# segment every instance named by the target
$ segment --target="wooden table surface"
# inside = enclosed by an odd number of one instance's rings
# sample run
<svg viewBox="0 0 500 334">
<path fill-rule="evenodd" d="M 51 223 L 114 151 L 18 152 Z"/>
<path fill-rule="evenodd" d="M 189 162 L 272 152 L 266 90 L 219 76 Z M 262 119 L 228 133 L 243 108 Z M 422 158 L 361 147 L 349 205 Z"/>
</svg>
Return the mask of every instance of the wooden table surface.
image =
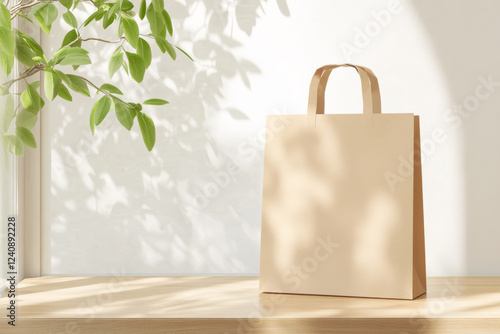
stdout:
<svg viewBox="0 0 500 334">
<path fill-rule="evenodd" d="M 0 324 L 0 332 L 33 333 L 204 333 L 394 333 L 400 334 L 417 333 L 460 333 L 500 333 L 500 277 L 452 277 L 428 278 L 428 292 L 414 301 L 282 294 L 258 294 L 258 277 L 118 277 L 41 277 L 24 279 L 17 287 L 17 314 L 16 327 L 8 326 L 5 316 L 8 300 L 6 296 L 0 298 L 3 318 Z"/>
</svg>

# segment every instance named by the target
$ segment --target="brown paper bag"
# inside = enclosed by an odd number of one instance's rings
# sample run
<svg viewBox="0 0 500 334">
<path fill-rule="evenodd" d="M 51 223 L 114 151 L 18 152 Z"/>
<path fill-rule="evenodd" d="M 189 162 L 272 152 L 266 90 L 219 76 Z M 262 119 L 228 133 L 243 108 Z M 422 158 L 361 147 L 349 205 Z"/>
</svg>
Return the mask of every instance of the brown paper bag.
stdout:
<svg viewBox="0 0 500 334">
<path fill-rule="evenodd" d="M 311 82 L 307 115 L 268 115 L 265 151 L 260 274 L 260 291 L 265 292 L 413 299 L 426 292 L 425 256 L 420 152 L 419 117 L 409 113 L 381 114 L 380 95 L 377 79 L 368 68 L 349 64 L 324 66 L 316 71 Z M 363 114 L 324 114 L 324 92 L 330 72 L 341 65 L 355 68 L 361 77 L 364 108 Z"/>
</svg>

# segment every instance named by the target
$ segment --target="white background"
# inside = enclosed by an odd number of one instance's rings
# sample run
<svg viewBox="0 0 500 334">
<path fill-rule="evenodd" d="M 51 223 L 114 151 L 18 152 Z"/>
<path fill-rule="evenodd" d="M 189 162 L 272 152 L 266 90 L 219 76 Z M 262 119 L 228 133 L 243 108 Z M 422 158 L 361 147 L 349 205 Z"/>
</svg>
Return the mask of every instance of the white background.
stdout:
<svg viewBox="0 0 500 334">
<path fill-rule="evenodd" d="M 157 140 L 154 152 L 148 153 L 142 142 L 137 123 L 129 134 L 111 113 L 92 137 L 87 123 L 94 100 L 74 94 L 74 104 L 58 99 L 44 108 L 47 121 L 42 150 L 51 172 L 43 184 L 43 207 L 46 212 L 43 223 L 43 275 L 89 275 L 258 274 L 264 131 L 265 115 L 277 113 L 306 113 L 309 79 L 316 68 L 325 64 L 352 62 L 370 67 L 380 79 L 383 113 L 410 112 L 421 116 L 421 136 L 424 143 L 424 201 L 428 275 L 500 275 L 500 227 L 498 213 L 500 198 L 500 86 L 493 87 L 491 93 L 481 85 L 480 77 L 500 82 L 500 3 L 494 0 L 472 1 L 442 0 L 398 1 L 268 0 L 167 0 L 166 5 L 174 21 L 174 42 L 187 50 L 196 59 L 194 64 L 181 54 L 175 62 L 155 49 L 153 63 L 142 84 L 135 83 L 121 71 L 111 81 L 127 92 L 127 100 L 140 102 L 153 96 L 171 101 L 168 106 L 144 108 L 157 124 Z M 361 96 L 358 78 L 352 69 L 342 69 L 333 73 L 328 88 L 327 113 L 361 113 Z M 84 73 L 97 84 L 107 82 L 107 62 L 116 45 L 86 42 L 95 66 Z M 43 44 L 57 50 L 68 27 L 62 20 L 52 28 L 59 30 L 54 39 L 43 36 Z M 82 32 L 83 37 L 104 36 L 102 31 L 87 26 Z M 239 165 L 238 173 L 227 180 L 227 170 Z M 456 108 L 465 104 L 471 112 L 457 113 Z M 81 24 L 85 13 L 76 13 Z M 474 98 L 478 88 L 482 99 Z"/>
</svg>

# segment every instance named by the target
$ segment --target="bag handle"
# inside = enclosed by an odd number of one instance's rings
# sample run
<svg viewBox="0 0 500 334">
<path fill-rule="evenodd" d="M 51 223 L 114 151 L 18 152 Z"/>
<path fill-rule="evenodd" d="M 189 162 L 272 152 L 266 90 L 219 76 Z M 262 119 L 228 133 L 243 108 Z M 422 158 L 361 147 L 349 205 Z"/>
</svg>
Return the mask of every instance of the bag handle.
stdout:
<svg viewBox="0 0 500 334">
<path fill-rule="evenodd" d="M 323 67 L 325 68 L 321 76 L 318 86 L 318 98 L 322 102 L 321 106 L 317 104 L 316 114 L 324 114 L 324 95 L 330 73 L 334 69 L 340 67 L 354 67 L 358 72 L 361 78 L 362 84 L 364 114 L 376 113 L 380 115 L 381 111 L 380 92 L 377 78 L 369 68 L 358 65 L 346 64 L 340 65 L 328 65 Z M 369 87 L 369 92 L 367 93 L 366 87 Z M 366 79 L 368 76 L 368 85 Z"/>
<path fill-rule="evenodd" d="M 356 69 L 361 79 L 363 98 L 363 111 L 364 115 L 381 114 L 381 109 L 380 92 L 377 78 L 370 69 L 362 66 L 350 64 L 341 64 L 339 65 L 328 65 L 318 68 L 314 74 L 311 81 L 309 94 L 308 113 L 308 124 L 314 126 L 317 113 L 318 114 L 324 114 L 325 91 L 329 76 L 332 70 L 341 67 L 352 67 Z"/>
</svg>

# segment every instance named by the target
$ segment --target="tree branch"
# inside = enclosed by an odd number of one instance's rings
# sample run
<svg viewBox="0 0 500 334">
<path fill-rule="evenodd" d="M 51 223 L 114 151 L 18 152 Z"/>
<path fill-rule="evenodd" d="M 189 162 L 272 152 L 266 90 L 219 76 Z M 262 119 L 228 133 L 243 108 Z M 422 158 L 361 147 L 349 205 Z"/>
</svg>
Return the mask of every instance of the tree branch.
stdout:
<svg viewBox="0 0 500 334">
<path fill-rule="evenodd" d="M 21 1 L 17 4 L 13 6 L 10 10 L 11 19 L 15 18 L 22 10 L 30 8 L 38 4 L 43 3 L 49 3 L 58 2 L 58 0 L 41 1 L 35 0 L 31 0 L 31 1 L 24 3 Z M 90 2 L 95 6 L 98 7 L 98 4 L 93 0 L 80 0 Z"/>
<path fill-rule="evenodd" d="M 21 0 L 20 1 L 13 5 L 9 10 L 10 11 L 16 10 L 18 8 L 24 5 L 33 1 L 35 0 L 27 1 L 29 2 L 24 2 Z"/>
<path fill-rule="evenodd" d="M 98 91 L 99 91 L 99 87 L 98 87 L 89 80 L 82 76 L 76 75 L 80 78 L 86 82 L 91 86 Z"/>
<path fill-rule="evenodd" d="M 16 82 L 29 77 L 37 73 L 45 68 L 45 64 L 40 64 L 32 67 L 28 69 L 22 74 L 18 77 L 9 81 L 5 82 L 2 86 L 3 86 L 7 89 L 8 89 Z"/>
<path fill-rule="evenodd" d="M 34 0 L 28 2 L 23 4 L 23 2 L 22 1 L 17 4 L 18 5 L 13 6 L 10 10 L 11 19 L 14 19 L 18 14 L 20 12 L 25 9 L 30 8 L 42 2 Z"/>
<path fill-rule="evenodd" d="M 45 64 L 40 64 L 32 67 L 28 69 L 22 74 L 18 77 L 9 81 L 5 82 L 2 86 L 4 86 L 8 90 L 12 84 L 20 80 L 24 79 L 33 75 L 45 68 Z M 89 41 L 93 40 L 111 44 L 118 43 L 125 40 L 125 37 L 120 38 L 119 40 L 113 41 L 106 40 L 98 38 L 91 37 L 87 38 L 82 38 L 80 37 L 69 43 L 65 46 L 69 46 L 78 41 Z M 94 85 L 86 79 L 82 77 L 86 81 L 90 84 L 96 89 L 98 90 L 98 87 Z"/>
<path fill-rule="evenodd" d="M 98 93 L 99 91 L 101 92 L 109 97 L 112 97 L 117 98 L 114 95 L 104 90 L 100 90 L 96 85 L 86 78 L 78 75 L 78 77 L 85 81 L 88 84 L 94 88 Z M 119 100 L 121 101 L 126 105 L 129 107 L 133 108 L 133 106 L 128 102 L 122 101 L 120 98 Z"/>
<path fill-rule="evenodd" d="M 98 38 L 91 37 L 82 39 L 83 38 L 79 37 L 78 38 L 71 42 L 63 46 L 70 46 L 75 43 L 79 41 L 85 42 L 86 41 L 90 41 L 95 40 L 93 41 L 98 41 L 111 44 L 118 43 L 125 39 L 125 37 L 121 37 L 119 40 L 113 41 L 106 40 Z"/>
<path fill-rule="evenodd" d="M 118 40 L 114 41 L 104 40 L 104 39 L 89 37 L 91 38 L 79 39 L 82 41 L 88 41 L 93 40 L 102 42 L 107 43 L 118 43 L 122 41 L 126 37 L 122 37 Z"/>
<path fill-rule="evenodd" d="M 58 0 L 29 0 L 25 2 L 22 0 L 10 8 L 11 19 L 15 18 L 20 12 L 24 10 L 35 6 L 42 3 L 51 3 L 60 1 Z M 45 64 L 38 64 L 28 69 L 22 74 L 18 77 L 4 83 L 2 86 L 8 89 L 16 82 L 22 80 L 31 76 L 39 72 L 45 68 Z M 93 37 L 85 38 L 78 37 L 78 38 L 65 46 L 69 46 L 79 41 L 85 42 L 86 41 L 96 41 L 113 44 L 122 42 L 126 39 L 122 36 L 119 40 L 113 41 Z M 94 88 L 99 91 L 99 88 L 89 80 L 81 76 L 78 76 L 87 83 Z M 98 8 L 98 4 L 93 0 L 80 0 L 90 2 Z"/>
</svg>

